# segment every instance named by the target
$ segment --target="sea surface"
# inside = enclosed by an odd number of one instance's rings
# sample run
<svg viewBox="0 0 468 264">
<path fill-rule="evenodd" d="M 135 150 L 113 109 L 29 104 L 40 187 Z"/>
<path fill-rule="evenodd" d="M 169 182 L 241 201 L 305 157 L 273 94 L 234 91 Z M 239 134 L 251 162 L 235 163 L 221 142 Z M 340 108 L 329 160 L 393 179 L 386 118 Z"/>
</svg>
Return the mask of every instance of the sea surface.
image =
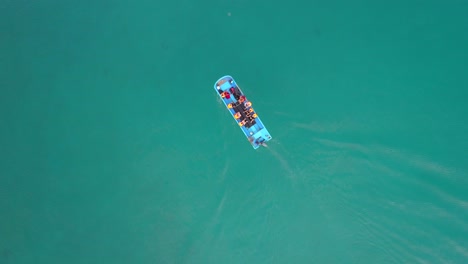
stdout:
<svg viewBox="0 0 468 264">
<path fill-rule="evenodd" d="M 379 1 L 312 1 L 300 0 L 286 1 L 208 0 L 142 1 L 0 0 L 0 264 L 150 263 L 168 264 L 359 263 L 468 263 L 468 0 L 431 1 L 411 0 Z M 212 88 L 216 80 L 227 73 L 235 78 L 273 137 L 267 148 L 253 149 Z"/>
</svg>

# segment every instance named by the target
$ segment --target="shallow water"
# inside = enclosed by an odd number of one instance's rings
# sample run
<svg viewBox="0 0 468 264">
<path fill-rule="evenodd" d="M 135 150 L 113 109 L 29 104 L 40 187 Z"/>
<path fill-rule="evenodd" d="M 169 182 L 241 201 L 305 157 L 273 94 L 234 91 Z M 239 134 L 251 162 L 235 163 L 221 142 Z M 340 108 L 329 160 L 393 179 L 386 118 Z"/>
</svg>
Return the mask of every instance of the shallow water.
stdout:
<svg viewBox="0 0 468 264">
<path fill-rule="evenodd" d="M 454 0 L 447 2 L 395 1 L 390 5 L 380 5 L 368 1 L 316 3 L 308 1 L 284 2 L 246 2 L 180 1 L 167 4 L 152 2 L 104 2 L 4 1 L 0 6 L 1 35 L 0 48 L 0 150 L 0 263 L 466 263 L 468 259 L 468 208 L 467 109 L 468 4 Z M 213 83 L 224 74 L 233 75 L 274 137 L 266 147 L 254 151 L 213 90 Z"/>
</svg>

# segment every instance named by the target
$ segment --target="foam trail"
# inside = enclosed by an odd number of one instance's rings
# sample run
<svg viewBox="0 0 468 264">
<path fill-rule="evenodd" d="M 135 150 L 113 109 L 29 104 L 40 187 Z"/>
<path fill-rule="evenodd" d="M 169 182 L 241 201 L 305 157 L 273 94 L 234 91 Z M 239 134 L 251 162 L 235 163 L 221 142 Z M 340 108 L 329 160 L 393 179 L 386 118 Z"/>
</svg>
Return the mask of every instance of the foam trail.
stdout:
<svg viewBox="0 0 468 264">
<path fill-rule="evenodd" d="M 280 165 L 281 165 L 282 169 L 286 171 L 290 179 L 296 180 L 296 176 L 294 171 L 291 168 L 286 158 L 285 158 L 273 148 L 267 148 L 270 153 L 278 160 Z"/>
<path fill-rule="evenodd" d="M 212 220 L 212 224 L 213 226 L 216 222 L 217 223 L 219 216 L 221 213 L 223 209 L 225 201 L 227 196 L 227 192 L 225 192 L 223 196 L 223 197 L 219 203 L 214 216 Z"/>
<path fill-rule="evenodd" d="M 229 161 L 226 161 L 226 162 L 222 171 L 219 178 L 219 183 L 225 182 L 224 181 L 225 179 L 229 169 Z"/>
</svg>

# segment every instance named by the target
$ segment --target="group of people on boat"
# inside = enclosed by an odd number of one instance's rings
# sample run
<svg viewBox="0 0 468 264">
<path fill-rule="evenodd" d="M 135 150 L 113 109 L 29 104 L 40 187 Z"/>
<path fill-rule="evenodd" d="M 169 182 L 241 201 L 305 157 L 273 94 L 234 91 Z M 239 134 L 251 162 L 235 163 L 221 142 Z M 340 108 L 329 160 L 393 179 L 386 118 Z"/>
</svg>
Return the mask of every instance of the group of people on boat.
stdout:
<svg viewBox="0 0 468 264">
<path fill-rule="evenodd" d="M 251 103 L 249 102 L 245 103 L 247 100 L 245 96 L 241 92 L 237 86 L 231 82 L 230 83 L 234 85 L 227 90 L 223 91 L 218 88 L 220 93 L 223 98 L 230 99 L 232 94 L 237 101 L 234 103 L 230 103 L 228 106 L 234 108 L 240 116 L 235 118 L 242 118 L 240 125 L 245 125 L 248 127 L 256 123 L 255 122 L 256 115 L 251 107 Z"/>
<path fill-rule="evenodd" d="M 237 87 L 231 87 L 230 89 L 223 92 L 221 92 L 223 97 L 227 99 L 230 99 L 231 95 L 232 94 L 236 100 L 240 100 L 238 99 L 243 98 L 245 101 L 245 96 L 242 95 L 240 91 Z"/>
<path fill-rule="evenodd" d="M 229 99 L 231 98 L 231 94 L 233 95 L 237 102 L 238 103 L 243 103 L 246 99 L 244 95 L 242 95 L 238 88 L 234 87 L 232 87 L 228 90 L 220 92 L 221 96 L 224 98 Z"/>
</svg>

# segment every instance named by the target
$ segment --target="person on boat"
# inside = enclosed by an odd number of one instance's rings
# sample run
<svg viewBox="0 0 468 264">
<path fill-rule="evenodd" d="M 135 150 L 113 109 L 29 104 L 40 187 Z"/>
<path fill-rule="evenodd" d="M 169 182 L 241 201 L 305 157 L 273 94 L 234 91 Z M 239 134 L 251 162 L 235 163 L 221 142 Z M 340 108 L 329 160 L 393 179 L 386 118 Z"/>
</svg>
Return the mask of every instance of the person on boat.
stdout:
<svg viewBox="0 0 468 264">
<path fill-rule="evenodd" d="M 230 99 L 230 93 L 226 91 L 224 93 L 226 99 Z"/>
<path fill-rule="evenodd" d="M 237 101 L 241 95 L 241 94 L 238 88 L 234 86 L 235 87 L 231 87 L 230 90 L 230 92 L 233 94 Z"/>
</svg>

